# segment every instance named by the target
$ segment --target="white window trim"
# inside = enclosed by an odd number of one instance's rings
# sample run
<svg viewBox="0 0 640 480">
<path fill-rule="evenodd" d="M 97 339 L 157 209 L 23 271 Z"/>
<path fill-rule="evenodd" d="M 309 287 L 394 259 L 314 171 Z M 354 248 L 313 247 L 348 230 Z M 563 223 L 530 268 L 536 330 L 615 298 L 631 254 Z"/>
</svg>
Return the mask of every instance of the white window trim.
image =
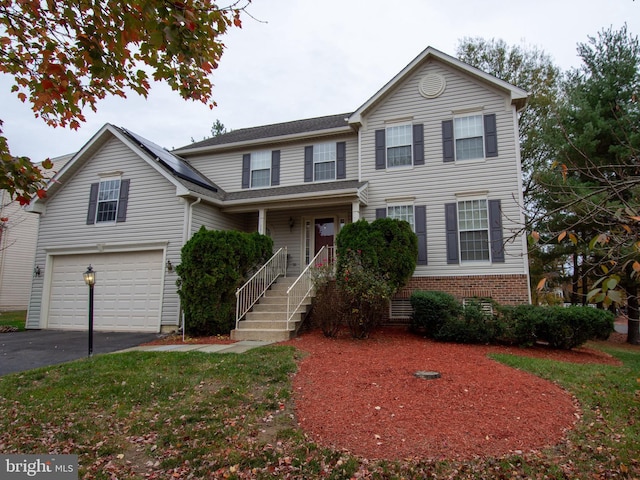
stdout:
<svg viewBox="0 0 640 480">
<path fill-rule="evenodd" d="M 121 174 L 116 176 L 101 176 L 98 187 L 98 191 L 96 201 L 94 224 L 96 226 L 109 225 L 114 225 L 117 221 L 118 213 L 120 197 L 120 192 L 122 185 L 122 178 Z M 103 221 L 99 221 L 98 217 L 100 209 L 100 204 L 106 201 L 100 201 L 100 193 L 103 183 L 110 181 L 118 181 L 118 192 L 116 200 L 115 214 L 113 220 Z M 121 173 L 119 172 L 113 172 L 116 173 Z"/>
<path fill-rule="evenodd" d="M 324 142 L 322 143 L 314 144 L 313 147 L 312 164 L 313 182 L 316 183 L 321 183 L 332 182 L 337 179 L 337 142 Z M 316 179 L 316 164 L 328 163 L 330 162 L 325 160 L 321 161 L 316 161 L 316 148 L 322 145 L 323 146 L 325 145 L 332 146 L 333 150 L 333 174 L 333 178 L 320 180 Z"/>
<path fill-rule="evenodd" d="M 412 169 L 414 165 L 413 138 L 413 123 L 410 121 L 403 121 L 401 122 L 385 123 L 385 170 L 391 170 Z M 389 129 L 396 127 L 409 127 L 411 135 L 411 140 L 409 144 L 410 150 L 410 160 L 409 164 L 403 165 L 389 166 L 389 156 L 388 154 L 389 148 L 392 148 L 406 145 L 395 145 L 392 147 L 389 145 L 388 136 Z"/>
<path fill-rule="evenodd" d="M 413 223 L 410 223 L 413 232 L 415 233 L 415 206 L 413 201 L 403 202 L 399 202 L 391 202 L 386 204 L 386 214 L 388 218 L 396 218 L 389 215 L 389 209 L 395 207 L 411 207 L 412 211 Z M 400 219 L 403 220 L 405 219 Z"/>
<path fill-rule="evenodd" d="M 489 202 L 487 196 L 480 196 L 456 195 L 456 216 L 458 240 L 458 257 L 460 260 L 460 265 L 491 265 L 492 261 L 491 250 L 491 237 L 489 215 Z M 487 242 L 489 256 L 488 260 L 463 260 L 462 251 L 462 245 L 461 236 L 462 230 L 460 227 L 460 202 L 470 201 L 474 201 L 477 200 L 483 200 L 485 201 L 487 216 L 487 225 L 486 229 L 487 235 Z M 467 231 L 481 231 L 479 230 L 464 230 Z"/>
<path fill-rule="evenodd" d="M 250 153 L 249 178 L 249 189 L 262 189 L 271 187 L 271 157 L 272 153 L 268 150 L 261 150 Z M 254 171 L 262 171 L 265 170 L 269 170 L 269 181 L 267 185 L 253 186 L 253 175 Z M 268 155 L 268 169 L 262 168 L 258 169 L 253 167 L 254 157 L 259 154 Z"/>
<path fill-rule="evenodd" d="M 484 114 L 482 110 L 472 109 L 467 110 L 457 110 L 453 117 L 453 136 L 454 158 L 455 163 L 469 164 L 470 163 L 479 163 L 486 162 L 487 159 L 486 154 L 485 136 L 484 125 Z M 481 119 L 482 135 L 482 147 L 483 153 L 482 157 L 466 159 L 459 159 L 458 157 L 457 138 L 455 134 L 456 130 L 456 120 L 469 117 L 473 117 L 478 115 Z M 470 138 L 472 137 L 463 137 L 460 139 Z"/>
</svg>

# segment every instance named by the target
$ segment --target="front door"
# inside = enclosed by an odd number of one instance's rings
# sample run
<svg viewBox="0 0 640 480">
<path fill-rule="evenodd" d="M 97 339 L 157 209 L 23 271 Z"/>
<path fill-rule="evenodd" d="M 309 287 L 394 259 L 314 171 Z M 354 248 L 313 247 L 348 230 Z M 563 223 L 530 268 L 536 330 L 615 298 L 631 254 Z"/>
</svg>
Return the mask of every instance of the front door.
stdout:
<svg viewBox="0 0 640 480">
<path fill-rule="evenodd" d="M 314 255 L 318 253 L 323 246 L 327 248 L 328 255 L 326 258 L 332 261 L 333 249 L 335 233 L 335 227 L 334 218 L 317 218 L 314 222 L 315 228 L 314 251 Z"/>
</svg>

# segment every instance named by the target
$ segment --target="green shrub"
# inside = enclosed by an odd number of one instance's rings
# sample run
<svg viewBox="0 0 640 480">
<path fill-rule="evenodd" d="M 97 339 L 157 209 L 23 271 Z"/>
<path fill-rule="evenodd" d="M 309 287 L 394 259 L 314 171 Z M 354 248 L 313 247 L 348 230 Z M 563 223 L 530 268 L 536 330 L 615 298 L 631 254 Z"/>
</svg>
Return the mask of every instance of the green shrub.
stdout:
<svg viewBox="0 0 640 480">
<path fill-rule="evenodd" d="M 266 236 L 255 233 L 246 233 L 234 231 L 221 231 L 207 230 L 203 226 L 183 247 L 181 253 L 181 263 L 176 268 L 179 278 L 177 282 L 178 290 L 185 316 L 185 328 L 187 333 L 197 335 L 227 334 L 233 328 L 235 321 L 235 291 L 245 281 L 249 273 L 271 256 L 273 247 L 272 240 Z"/>
<path fill-rule="evenodd" d="M 411 296 L 410 301 L 413 309 L 413 313 L 411 319 L 411 329 L 424 332 L 429 337 L 433 338 L 445 323 L 452 322 L 462 313 L 462 306 L 453 296 L 445 292 L 433 291 L 423 291 L 415 290 Z"/>
<path fill-rule="evenodd" d="M 503 326 L 503 330 L 498 340 L 502 342 L 522 346 L 531 346 L 535 344 L 538 338 L 538 326 L 545 322 L 546 314 L 544 308 L 537 306 L 524 304 L 513 307 L 502 306 L 498 307 L 498 315 Z"/>
<path fill-rule="evenodd" d="M 614 315 L 610 312 L 586 306 L 573 306 L 569 307 L 522 305 L 510 308 L 500 307 L 501 318 L 505 328 L 500 339 L 506 342 L 528 347 L 538 341 L 548 343 L 552 348 L 571 349 L 583 344 L 590 339 L 606 339 L 613 330 Z"/>
<path fill-rule="evenodd" d="M 590 339 L 607 338 L 613 330 L 614 315 L 608 311 L 585 306 L 576 306 L 564 307 L 554 306 L 546 309 L 547 313 L 545 321 L 538 325 L 537 332 L 539 339 L 547 342 L 551 347 L 561 349 L 571 349 L 583 344 Z"/>
<path fill-rule="evenodd" d="M 390 299 L 409 279 L 415 269 L 418 253 L 417 238 L 408 222 L 387 218 L 368 223 L 365 219 L 349 224 L 342 228 L 336 239 L 337 253 L 336 280 L 346 305 L 346 321 L 354 337 L 359 338 L 366 337 L 371 329 L 379 323 L 385 314 Z"/>
<path fill-rule="evenodd" d="M 311 319 L 315 327 L 319 326 L 326 337 L 336 337 L 344 322 L 346 303 L 334 281 L 329 281 L 316 287 L 316 295 L 313 301 L 313 306 L 311 314 Z"/>
<path fill-rule="evenodd" d="M 484 344 L 493 343 L 500 335 L 502 331 L 501 325 L 497 317 L 483 310 L 482 305 L 479 301 L 473 301 L 464 306 L 461 314 L 455 317 L 448 318 L 434 334 L 434 340 L 462 343 L 479 343 Z"/>
<path fill-rule="evenodd" d="M 353 338 L 366 338 L 369 334 L 381 321 L 386 311 L 390 300 L 395 292 L 387 276 L 377 273 L 364 265 L 362 254 L 350 250 L 340 255 L 343 268 L 337 275 L 336 281 L 345 305 L 345 319 Z"/>
</svg>

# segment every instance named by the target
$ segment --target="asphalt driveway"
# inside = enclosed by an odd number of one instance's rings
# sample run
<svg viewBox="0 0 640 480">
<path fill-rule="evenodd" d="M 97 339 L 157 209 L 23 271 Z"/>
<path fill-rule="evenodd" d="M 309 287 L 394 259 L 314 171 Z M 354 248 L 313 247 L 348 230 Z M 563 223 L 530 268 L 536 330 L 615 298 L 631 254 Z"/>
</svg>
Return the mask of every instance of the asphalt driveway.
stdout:
<svg viewBox="0 0 640 480">
<path fill-rule="evenodd" d="M 17 332 L 7 333 L 0 333 L 0 376 L 8 374 L 66 362 L 87 357 L 88 353 L 88 331 L 32 330 Z M 93 332 L 93 355 L 127 349 L 158 338 L 160 334 L 148 333 L 104 332 Z"/>
</svg>

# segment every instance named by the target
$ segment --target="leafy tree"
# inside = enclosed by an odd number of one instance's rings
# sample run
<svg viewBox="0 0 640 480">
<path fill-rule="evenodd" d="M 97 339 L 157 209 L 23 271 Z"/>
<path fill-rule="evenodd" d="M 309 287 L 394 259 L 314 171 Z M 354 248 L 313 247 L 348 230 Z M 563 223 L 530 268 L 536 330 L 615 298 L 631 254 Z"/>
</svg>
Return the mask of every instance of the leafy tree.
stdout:
<svg viewBox="0 0 640 480">
<path fill-rule="evenodd" d="M 575 246 L 582 259 L 582 278 L 586 286 L 589 277 L 595 280 L 589 298 L 605 305 L 627 303 L 629 322 L 628 343 L 640 344 L 638 312 L 638 274 L 640 270 L 640 179 L 638 163 L 640 159 L 640 107 L 637 102 L 640 85 L 640 43 L 637 37 L 628 33 L 626 26 L 617 31 L 607 29 L 577 46 L 583 65 L 569 73 L 564 83 L 557 113 L 547 125 L 544 141 L 553 149 L 557 160 L 534 178 L 545 197 L 545 214 L 531 223 L 555 239 Z M 562 222 L 546 224 L 548 218 L 563 218 Z"/>
<path fill-rule="evenodd" d="M 548 163 L 551 156 L 546 144 L 541 141 L 543 119 L 547 118 L 553 110 L 559 89 L 561 77 L 561 71 L 547 54 L 535 47 L 510 46 L 503 40 L 464 37 L 458 44 L 456 54 L 460 60 L 500 79 L 526 90 L 530 93 L 527 106 L 519 115 L 520 145 L 522 164 L 524 175 L 524 195 L 528 199 L 533 189 L 532 174 L 539 167 Z"/>
<path fill-rule="evenodd" d="M 49 125 L 77 129 L 84 120 L 83 109 L 88 107 L 95 111 L 99 100 L 110 94 L 125 97 L 130 90 L 146 97 L 150 89 L 150 81 L 165 81 L 184 98 L 215 106 L 211 98 L 212 84 L 209 76 L 218 65 L 224 49 L 220 37 L 233 27 L 241 27 L 240 15 L 251 0 L 238 0 L 228 7 L 219 7 L 213 0 L 151 0 L 139 3 L 110 0 L 34 1 L 0 0 L 0 72 L 13 76 L 15 81 L 12 89 L 23 102 L 29 102 L 36 116 L 41 118 Z M 6 189 L 22 203 L 27 203 L 34 192 L 44 196 L 44 173 L 25 157 L 16 158 L 11 155 L 6 138 L 0 135 L 0 188 Z"/>
</svg>

